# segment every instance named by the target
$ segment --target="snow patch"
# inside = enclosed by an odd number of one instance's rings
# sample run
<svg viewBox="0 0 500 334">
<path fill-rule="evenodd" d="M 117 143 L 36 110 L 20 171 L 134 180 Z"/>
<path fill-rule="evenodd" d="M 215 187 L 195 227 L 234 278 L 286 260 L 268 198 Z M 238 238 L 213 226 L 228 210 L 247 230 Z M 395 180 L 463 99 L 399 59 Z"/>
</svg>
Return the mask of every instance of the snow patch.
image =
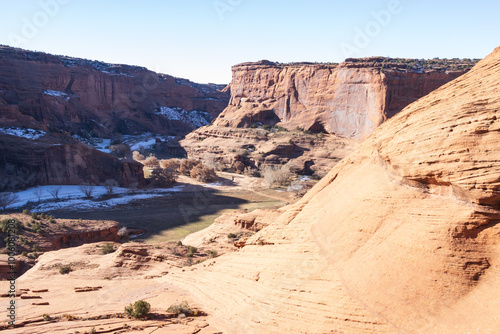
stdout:
<svg viewBox="0 0 500 334">
<path fill-rule="evenodd" d="M 182 121 L 191 125 L 195 127 L 201 127 L 210 124 L 211 118 L 210 114 L 206 112 L 202 111 L 195 110 L 189 111 L 184 110 L 178 107 L 173 108 L 167 107 L 160 107 L 160 109 L 155 111 L 156 113 L 165 117 L 171 120 L 177 120 Z"/>
<path fill-rule="evenodd" d="M 32 210 L 37 212 L 64 209 L 87 209 L 108 208 L 122 204 L 126 204 L 133 201 L 167 195 L 174 192 L 181 192 L 185 186 L 178 186 L 171 188 L 147 190 L 142 190 L 132 193 L 129 189 L 118 187 L 114 188 L 113 193 L 120 197 L 100 201 L 95 199 L 106 194 L 106 188 L 103 186 L 95 186 L 92 195 L 93 199 L 86 199 L 79 186 L 69 185 L 63 186 L 42 186 L 15 193 L 19 198 L 7 208 L 17 208 L 25 206 L 28 202 L 35 203 L 41 202 Z M 59 188 L 59 201 L 55 201 L 51 193 Z"/>
<path fill-rule="evenodd" d="M 60 91 L 50 90 L 45 90 L 44 89 L 43 94 L 51 96 L 56 97 L 64 98 L 65 100 L 69 100 L 69 96 L 65 93 Z"/>
<path fill-rule="evenodd" d="M 0 132 L 5 134 L 24 138 L 32 140 L 34 140 L 38 139 L 42 137 L 47 133 L 45 132 L 40 130 L 30 129 L 24 129 L 15 127 L 11 127 L 9 128 L 0 128 Z"/>
</svg>

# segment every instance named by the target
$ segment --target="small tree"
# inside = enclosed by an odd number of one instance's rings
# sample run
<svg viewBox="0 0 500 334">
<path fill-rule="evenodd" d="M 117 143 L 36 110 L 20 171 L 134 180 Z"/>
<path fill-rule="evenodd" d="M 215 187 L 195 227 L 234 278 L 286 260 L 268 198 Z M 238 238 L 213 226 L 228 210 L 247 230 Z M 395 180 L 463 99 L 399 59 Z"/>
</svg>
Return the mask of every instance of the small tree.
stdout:
<svg viewBox="0 0 500 334">
<path fill-rule="evenodd" d="M 60 192 L 62 188 L 61 186 L 57 186 L 53 187 L 48 190 L 49 194 L 53 197 L 54 200 L 59 201 L 60 197 L 59 199 Z"/>
<path fill-rule="evenodd" d="M 92 198 L 92 195 L 94 191 L 95 186 L 92 184 L 88 183 L 84 183 L 79 186 L 80 191 L 84 194 L 86 198 Z"/>
<path fill-rule="evenodd" d="M 133 159 L 134 160 L 140 162 L 144 161 L 145 160 L 145 156 L 140 153 L 139 151 L 133 151 L 132 155 Z"/>
<path fill-rule="evenodd" d="M 289 168 L 290 167 L 286 165 L 279 167 L 269 166 L 265 166 L 262 171 L 263 176 L 265 181 L 269 184 L 270 187 L 276 184 L 279 185 L 284 185 L 288 183 L 290 179 L 291 175 Z"/>
<path fill-rule="evenodd" d="M 164 169 L 172 169 L 175 171 L 177 171 L 178 170 L 180 166 L 180 162 L 179 159 L 169 159 L 165 160 L 161 160 L 160 163 L 160 167 Z"/>
<path fill-rule="evenodd" d="M 155 155 L 149 155 L 145 160 L 141 161 L 142 164 L 149 168 L 154 168 L 159 167 L 159 162 Z"/>
<path fill-rule="evenodd" d="M 42 201 L 41 200 L 41 199 L 43 192 L 42 188 L 38 188 L 34 189 L 33 193 L 37 198 L 38 202 Z"/>
<path fill-rule="evenodd" d="M 182 160 L 182 161 L 179 168 L 179 172 L 184 175 L 189 176 L 190 176 L 191 172 L 195 166 L 197 166 L 201 163 L 197 160 L 191 159 L 185 159 L 187 160 Z"/>
<path fill-rule="evenodd" d="M 200 164 L 200 165 L 195 166 L 192 170 L 190 174 L 190 177 L 195 179 L 201 182 L 212 182 L 218 179 L 215 169 L 207 167 Z"/>
<path fill-rule="evenodd" d="M 111 145 L 110 148 L 111 153 L 115 156 L 119 158 L 122 158 L 127 156 L 130 154 L 131 150 L 129 145 L 122 143 L 121 144 Z"/>
<path fill-rule="evenodd" d="M 236 173 L 241 174 L 245 171 L 246 166 L 243 162 L 239 161 L 237 161 L 233 164 L 233 168 Z"/>
<path fill-rule="evenodd" d="M 157 167 L 153 169 L 152 173 L 152 177 L 151 177 L 155 186 L 162 187 L 166 187 L 171 185 L 175 183 L 176 181 L 176 174 L 174 169 L 170 168 L 166 169 L 162 169 L 161 167 Z"/>
<path fill-rule="evenodd" d="M 113 195 L 115 189 L 118 185 L 118 183 L 116 180 L 112 179 L 109 179 L 105 181 L 104 186 L 106 190 L 106 194 L 109 196 Z"/>
<path fill-rule="evenodd" d="M 148 302 L 141 300 L 137 301 L 132 305 L 131 303 L 130 305 L 125 307 L 125 313 L 129 316 L 135 318 L 146 318 L 150 311 L 151 307 L 151 306 Z"/>
<path fill-rule="evenodd" d="M 2 210 L 6 210 L 7 206 L 11 205 L 12 204 L 20 198 L 15 194 L 11 193 L 0 193 L 0 208 L 1 206 Z"/>
</svg>

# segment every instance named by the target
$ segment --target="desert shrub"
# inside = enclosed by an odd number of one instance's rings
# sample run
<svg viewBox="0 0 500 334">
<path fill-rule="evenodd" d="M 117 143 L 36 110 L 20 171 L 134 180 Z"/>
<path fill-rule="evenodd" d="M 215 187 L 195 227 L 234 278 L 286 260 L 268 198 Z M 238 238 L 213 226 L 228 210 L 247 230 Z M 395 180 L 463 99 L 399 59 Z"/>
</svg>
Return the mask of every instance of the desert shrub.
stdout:
<svg viewBox="0 0 500 334">
<path fill-rule="evenodd" d="M 188 176 L 192 175 L 191 174 L 192 169 L 197 166 L 201 163 L 197 160 L 191 159 L 185 159 L 180 163 L 179 172 L 184 175 Z"/>
<path fill-rule="evenodd" d="M 21 212 L 25 215 L 31 215 L 31 213 L 29 209 L 25 209 Z"/>
<path fill-rule="evenodd" d="M 0 208 L 2 208 L 2 210 L 6 210 L 7 206 L 11 205 L 12 204 L 16 201 L 17 201 L 19 197 L 15 194 L 11 193 L 0 193 Z"/>
<path fill-rule="evenodd" d="M 177 176 L 174 169 L 170 168 L 166 169 L 162 169 L 161 167 L 157 167 L 153 169 L 151 176 L 154 185 L 158 187 L 166 187 L 171 185 L 176 182 L 176 178 Z"/>
<path fill-rule="evenodd" d="M 14 234 L 17 234 L 23 227 L 23 225 L 19 220 L 15 219 L 9 220 L 11 219 L 4 219 L 0 221 L 0 226 L 1 232 L 5 233 L 7 232 L 9 228 L 14 229 Z M 13 224 L 10 223 L 12 220 Z"/>
<path fill-rule="evenodd" d="M 271 127 L 269 125 L 265 124 L 263 126 L 262 124 L 262 129 L 268 131 L 269 131 Z"/>
<path fill-rule="evenodd" d="M 192 246 L 186 246 L 187 250 L 187 257 L 193 257 L 197 252 L 197 248 Z"/>
<path fill-rule="evenodd" d="M 67 274 L 73 271 L 74 270 L 70 267 L 72 266 L 63 266 L 59 269 L 59 273 L 62 274 Z"/>
<path fill-rule="evenodd" d="M 141 161 L 142 164 L 149 168 L 154 168 L 159 167 L 159 162 L 156 156 L 153 155 L 149 155 L 145 160 Z"/>
<path fill-rule="evenodd" d="M 201 182 L 212 182 L 216 180 L 218 178 L 216 173 L 214 169 L 202 165 L 198 165 L 192 169 L 191 174 L 190 172 L 190 177 L 195 179 Z"/>
<path fill-rule="evenodd" d="M 227 235 L 228 239 L 236 239 L 237 237 L 237 235 L 233 233 L 230 233 Z"/>
<path fill-rule="evenodd" d="M 133 159 L 134 160 L 138 162 L 141 162 L 145 160 L 145 156 L 141 154 L 141 153 L 137 151 L 133 151 L 132 155 Z"/>
<path fill-rule="evenodd" d="M 218 256 L 218 252 L 213 250 L 208 250 L 207 253 L 208 257 L 211 258 L 216 258 Z"/>
<path fill-rule="evenodd" d="M 289 169 L 289 166 L 285 165 L 283 166 L 264 166 L 261 173 L 265 181 L 270 185 L 268 186 L 278 185 L 280 186 L 285 185 L 288 183 L 292 175 Z"/>
<path fill-rule="evenodd" d="M 167 159 L 165 160 L 160 160 L 160 167 L 164 169 L 171 169 L 175 171 L 177 171 L 178 170 L 180 166 L 180 162 L 179 159 Z"/>
<path fill-rule="evenodd" d="M 104 255 L 112 253 L 116 251 L 113 244 L 111 243 L 105 243 L 101 248 L 101 253 Z"/>
<path fill-rule="evenodd" d="M 84 194 L 86 198 L 92 198 L 92 195 L 94 191 L 94 185 L 89 183 L 84 183 L 79 186 L 79 190 Z"/>
<path fill-rule="evenodd" d="M 111 196 L 114 192 L 115 188 L 118 186 L 118 182 L 116 180 L 112 179 L 109 179 L 105 181 L 104 186 L 106 190 L 106 194 L 109 196 Z"/>
<path fill-rule="evenodd" d="M 45 321 L 49 321 L 52 320 L 51 316 L 47 314 L 43 314 L 43 318 Z"/>
<path fill-rule="evenodd" d="M 176 304 L 171 305 L 167 310 L 168 313 L 172 313 L 178 315 L 183 314 L 187 316 L 194 315 L 194 311 L 191 307 L 187 301 L 183 301 L 183 302 Z"/>
<path fill-rule="evenodd" d="M 243 162 L 239 161 L 237 161 L 233 164 L 233 168 L 236 173 L 241 174 L 245 171 L 246 166 Z"/>
<path fill-rule="evenodd" d="M 130 154 L 131 150 L 129 145 L 122 143 L 121 144 L 111 145 L 109 148 L 112 154 L 117 157 L 120 158 L 122 158 L 127 156 Z"/>
<path fill-rule="evenodd" d="M 125 307 L 125 313 L 129 316 L 135 318 L 144 318 L 148 315 L 151 308 L 151 306 L 148 302 L 141 300 L 137 301 L 132 305 L 131 303 L 130 305 Z"/>
</svg>

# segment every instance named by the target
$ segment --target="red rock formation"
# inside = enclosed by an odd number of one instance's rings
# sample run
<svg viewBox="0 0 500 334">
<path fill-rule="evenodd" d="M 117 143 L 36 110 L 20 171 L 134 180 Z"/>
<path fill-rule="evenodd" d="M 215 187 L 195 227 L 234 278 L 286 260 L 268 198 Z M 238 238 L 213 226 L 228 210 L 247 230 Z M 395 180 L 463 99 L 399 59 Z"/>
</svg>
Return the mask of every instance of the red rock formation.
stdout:
<svg viewBox="0 0 500 334">
<path fill-rule="evenodd" d="M 466 65 L 456 65 L 452 71 L 442 65 L 433 67 L 426 63 L 422 63 L 425 68 L 413 68 L 408 64 L 403 62 L 408 60 L 381 58 L 369 58 L 365 59 L 351 59 L 339 65 L 333 65 L 302 63 L 285 65 L 264 61 L 233 66 L 233 79 L 231 83 L 231 98 L 229 105 L 213 123 L 218 126 L 247 127 L 257 122 L 272 125 L 277 124 L 291 129 L 297 127 L 317 132 L 325 132 L 344 137 L 362 138 L 369 134 L 377 127 L 412 102 L 465 73 Z"/>
<path fill-rule="evenodd" d="M 70 132 L 77 132 L 84 130 L 98 136 L 108 137 L 116 132 L 124 134 L 147 131 L 164 134 L 186 134 L 197 126 L 181 120 L 171 119 L 157 112 L 162 107 L 177 107 L 187 111 L 197 110 L 207 112 L 207 117 L 216 117 L 227 105 L 229 93 L 220 91 L 224 86 L 209 84 L 204 85 L 162 74 L 158 74 L 141 67 L 122 65 L 115 65 L 81 59 L 57 56 L 0 46 L 0 125 L 13 125 L 47 130 L 47 125 Z"/>
<path fill-rule="evenodd" d="M 230 333 L 323 333 L 330 332 L 355 333 L 494 333 L 500 331 L 499 305 L 500 297 L 500 152 L 499 90 L 500 78 L 500 47 L 495 52 L 477 64 L 471 71 L 412 104 L 380 127 L 351 155 L 342 161 L 299 202 L 285 209 L 282 215 L 249 240 L 239 252 L 220 258 L 211 267 L 197 268 L 196 273 L 181 273 L 165 279 L 188 290 L 220 319 L 221 329 Z"/>
<path fill-rule="evenodd" d="M 140 185 L 144 184 L 143 168 L 142 164 L 132 161 L 120 160 L 112 155 L 101 152 L 91 147 L 81 143 L 70 137 L 60 134 L 48 134 L 37 140 L 33 140 L 7 135 L 0 133 L 0 191 L 6 190 L 10 191 L 31 186 L 52 184 L 69 185 L 77 185 L 86 182 L 101 184 L 110 179 L 116 180 L 122 187 L 134 184 Z"/>
</svg>

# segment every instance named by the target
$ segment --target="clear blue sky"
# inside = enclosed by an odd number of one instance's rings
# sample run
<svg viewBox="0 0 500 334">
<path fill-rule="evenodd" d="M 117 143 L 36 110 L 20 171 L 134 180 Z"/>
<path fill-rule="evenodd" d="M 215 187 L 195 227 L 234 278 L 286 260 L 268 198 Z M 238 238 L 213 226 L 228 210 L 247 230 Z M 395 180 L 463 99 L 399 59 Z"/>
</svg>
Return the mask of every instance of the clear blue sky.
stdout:
<svg viewBox="0 0 500 334">
<path fill-rule="evenodd" d="M 339 62 L 348 57 L 382 56 L 424 58 L 483 58 L 500 44 L 500 0 L 471 1 L 455 0 L 359 0 L 127 0 L 0 0 L 0 44 L 22 47 L 28 49 L 110 62 L 145 66 L 152 70 L 202 82 L 228 83 L 231 78 L 231 66 L 238 63 L 265 59 L 283 62 L 300 61 Z M 388 12 L 377 20 L 373 13 Z"/>
</svg>

